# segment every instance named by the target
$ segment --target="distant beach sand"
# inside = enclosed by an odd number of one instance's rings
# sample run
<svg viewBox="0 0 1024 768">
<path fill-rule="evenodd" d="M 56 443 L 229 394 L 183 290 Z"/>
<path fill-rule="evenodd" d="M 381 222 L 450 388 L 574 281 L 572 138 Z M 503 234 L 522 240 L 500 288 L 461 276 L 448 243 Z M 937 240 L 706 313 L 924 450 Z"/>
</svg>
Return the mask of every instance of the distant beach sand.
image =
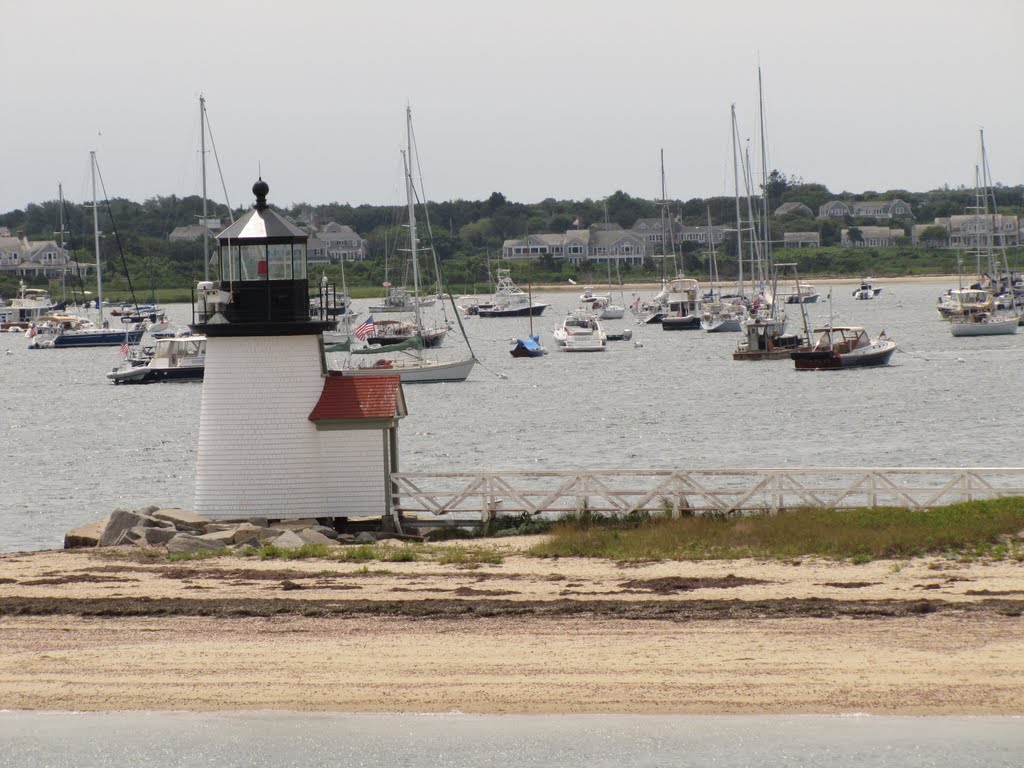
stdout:
<svg viewBox="0 0 1024 768">
<path fill-rule="evenodd" d="M 503 563 L 469 568 L 430 562 L 263 561 L 233 557 L 178 563 L 108 550 L 0 554 L 0 701 L 5 708 L 55 710 L 274 710 L 376 712 L 577 713 L 761 713 L 1024 714 L 1024 563 L 962 563 L 936 558 L 854 565 L 807 559 L 788 563 L 751 561 L 667 562 L 627 566 L 575 558 L 537 559 L 519 553 L 530 540 L 499 539 Z"/>
</svg>

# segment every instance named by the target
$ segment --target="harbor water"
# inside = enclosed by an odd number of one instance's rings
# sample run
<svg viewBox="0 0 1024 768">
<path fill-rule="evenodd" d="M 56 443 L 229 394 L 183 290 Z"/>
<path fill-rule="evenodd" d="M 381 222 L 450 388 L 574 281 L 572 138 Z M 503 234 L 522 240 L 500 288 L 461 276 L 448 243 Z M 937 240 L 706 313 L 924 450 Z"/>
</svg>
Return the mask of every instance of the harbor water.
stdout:
<svg viewBox="0 0 1024 768">
<path fill-rule="evenodd" d="M 1016 398 L 1024 383 L 1024 335 L 953 338 L 934 308 L 937 296 L 956 280 L 941 282 L 922 280 L 887 283 L 877 300 L 854 301 L 851 284 L 817 281 L 821 302 L 807 306 L 812 325 L 834 323 L 864 326 L 872 336 L 883 330 L 900 345 L 890 367 L 839 371 L 795 371 L 791 360 L 744 362 L 732 360 L 739 333 L 663 332 L 659 326 L 638 325 L 632 315 L 604 323 L 611 330 L 631 328 L 633 340 L 612 342 L 604 353 L 569 354 L 556 351 L 550 335 L 564 313 L 576 306 L 580 290 L 534 294 L 552 306 L 533 323 L 551 353 L 542 358 L 511 358 L 509 340 L 528 334 L 528 318 L 467 318 L 463 322 L 479 363 L 467 382 L 406 385 L 409 414 L 399 427 L 400 467 L 408 471 L 442 471 L 696 467 L 1019 466 L 1024 417 Z M 192 506 L 201 385 L 196 383 L 114 386 L 103 375 L 120 361 L 117 348 L 29 350 L 23 334 L 0 333 L 0 462 L 0 552 L 60 547 L 66 530 L 109 514 L 115 507 Z M 169 307 L 170 321 L 186 324 L 192 315 L 188 304 Z M 463 350 L 456 326 L 440 353 L 457 356 Z M 801 325 L 799 306 L 789 306 L 789 330 Z M 620 297 L 629 305 L 636 294 L 629 288 Z M 364 319 L 369 300 L 355 302 Z"/>
<path fill-rule="evenodd" d="M 0 768 L 187 768 L 315 768 L 319 766 L 417 768 L 501 767 L 544 768 L 583 766 L 590 768 L 715 766 L 719 768 L 826 766 L 830 768 L 1006 768 L 1019 765 L 1024 749 L 1024 721 L 1009 717 L 741 716 L 497 715 L 384 715 L 260 713 L 64 713 L 0 712 Z"/>
</svg>

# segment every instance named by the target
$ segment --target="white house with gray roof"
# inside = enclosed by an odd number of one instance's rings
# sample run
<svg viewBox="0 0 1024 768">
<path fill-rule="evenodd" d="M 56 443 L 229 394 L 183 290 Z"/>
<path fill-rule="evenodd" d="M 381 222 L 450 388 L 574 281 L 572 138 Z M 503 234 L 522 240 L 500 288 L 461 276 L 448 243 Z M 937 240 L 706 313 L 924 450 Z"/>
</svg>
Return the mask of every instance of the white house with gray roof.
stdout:
<svg viewBox="0 0 1024 768">
<path fill-rule="evenodd" d="M 586 261 L 617 262 L 624 265 L 641 265 L 647 253 L 644 240 L 631 231 L 618 228 L 607 229 L 599 228 L 569 230 L 561 234 L 532 234 L 524 238 L 504 240 L 502 252 L 505 259 L 518 259 L 539 258 L 546 255 L 577 265 Z"/>
<path fill-rule="evenodd" d="M 912 210 L 910 204 L 898 199 L 888 200 L 854 201 L 846 202 L 839 200 L 833 200 L 819 206 L 818 218 L 823 219 L 852 217 L 857 218 L 872 218 L 878 220 L 886 220 L 896 217 L 912 217 Z"/>
<path fill-rule="evenodd" d="M 351 227 L 334 222 L 330 222 L 319 230 L 316 234 L 317 239 L 324 244 L 327 260 L 332 262 L 347 261 L 364 261 L 368 250 L 368 242 L 359 236 Z"/>
<path fill-rule="evenodd" d="M 49 277 L 58 277 L 63 274 L 74 273 L 80 268 L 78 263 L 71 260 L 68 252 L 54 241 L 29 241 L 25 235 L 19 233 L 17 236 L 0 237 L 0 273 L 14 274 L 20 276 L 31 275 Z M 88 264 L 80 266 L 84 275 L 88 270 Z"/>
</svg>

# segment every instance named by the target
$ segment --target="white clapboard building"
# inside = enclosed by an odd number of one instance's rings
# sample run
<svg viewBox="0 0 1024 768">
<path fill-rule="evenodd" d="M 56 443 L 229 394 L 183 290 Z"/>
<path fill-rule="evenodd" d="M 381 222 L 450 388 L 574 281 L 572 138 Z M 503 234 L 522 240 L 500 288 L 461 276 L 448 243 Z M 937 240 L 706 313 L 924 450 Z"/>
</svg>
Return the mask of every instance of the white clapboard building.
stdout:
<svg viewBox="0 0 1024 768">
<path fill-rule="evenodd" d="M 218 248 L 213 263 L 216 279 L 198 284 L 197 320 L 192 329 L 207 336 L 196 473 L 195 512 L 214 520 L 325 518 L 372 516 L 390 517 L 389 473 L 397 468 L 397 423 L 407 413 L 399 376 L 349 377 L 327 371 L 321 333 L 334 323 L 310 317 L 306 259 L 307 235 L 267 206 L 268 185 L 262 179 L 253 186 L 256 207 L 217 236 Z"/>
</svg>

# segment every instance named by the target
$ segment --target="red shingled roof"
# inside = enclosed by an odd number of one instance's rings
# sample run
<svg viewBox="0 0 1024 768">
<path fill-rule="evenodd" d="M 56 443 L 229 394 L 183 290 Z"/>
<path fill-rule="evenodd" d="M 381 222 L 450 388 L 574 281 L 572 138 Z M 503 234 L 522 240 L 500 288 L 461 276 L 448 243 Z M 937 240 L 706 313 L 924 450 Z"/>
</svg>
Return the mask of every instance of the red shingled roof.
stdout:
<svg viewBox="0 0 1024 768">
<path fill-rule="evenodd" d="M 404 397 L 401 392 L 399 374 L 387 375 L 349 376 L 333 374 L 326 377 L 321 395 L 318 402 L 308 417 L 310 421 L 333 420 L 392 419 L 405 416 Z"/>
</svg>

